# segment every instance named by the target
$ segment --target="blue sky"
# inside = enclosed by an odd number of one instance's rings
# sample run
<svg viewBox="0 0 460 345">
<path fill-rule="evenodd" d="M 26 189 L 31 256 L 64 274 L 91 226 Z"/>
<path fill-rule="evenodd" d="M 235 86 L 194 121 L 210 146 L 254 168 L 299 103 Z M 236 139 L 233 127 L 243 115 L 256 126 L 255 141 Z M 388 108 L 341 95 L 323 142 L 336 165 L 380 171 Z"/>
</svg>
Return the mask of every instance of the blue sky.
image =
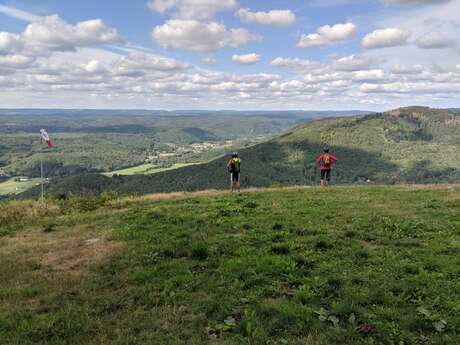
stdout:
<svg viewBox="0 0 460 345">
<path fill-rule="evenodd" d="M 4 107 L 201 109 L 360 109 L 381 110 L 415 104 L 442 107 L 460 106 L 457 99 L 460 81 L 460 0 L 269 0 L 265 1 L 231 0 L 160 0 L 100 1 L 38 0 L 0 1 L 0 101 Z"/>
</svg>

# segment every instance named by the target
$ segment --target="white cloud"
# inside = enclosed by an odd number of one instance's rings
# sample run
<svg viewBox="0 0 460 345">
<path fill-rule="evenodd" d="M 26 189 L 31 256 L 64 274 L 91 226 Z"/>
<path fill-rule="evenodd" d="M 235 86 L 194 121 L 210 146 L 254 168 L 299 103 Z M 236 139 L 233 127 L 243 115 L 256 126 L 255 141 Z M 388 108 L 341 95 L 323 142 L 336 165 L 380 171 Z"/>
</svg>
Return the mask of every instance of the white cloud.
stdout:
<svg viewBox="0 0 460 345">
<path fill-rule="evenodd" d="M 394 11 L 391 16 L 386 16 L 382 18 L 377 17 L 373 24 L 380 28 L 391 27 L 397 27 L 407 32 L 411 32 L 414 39 L 408 42 L 413 41 L 429 32 L 438 32 L 447 37 L 458 40 L 460 36 L 460 30 L 458 13 L 460 13 L 460 1 L 453 1 L 433 6 L 415 6 L 399 11 Z M 390 63 L 407 65 L 420 64 L 427 66 L 434 64 L 441 64 L 446 66 L 456 64 L 459 62 L 460 45 L 451 49 L 427 49 L 421 50 L 415 43 L 402 46 L 398 46 L 387 48 L 383 50 L 368 50 L 365 55 L 385 56 Z"/>
<path fill-rule="evenodd" d="M 397 82 L 398 83 L 378 84 L 373 84 L 365 83 L 360 86 L 360 91 L 364 92 L 365 93 L 406 93 L 410 91 L 410 87 L 407 83 L 403 83 Z"/>
<path fill-rule="evenodd" d="M 259 54 L 251 53 L 253 54 L 237 55 L 236 54 L 232 56 L 232 60 L 234 63 L 241 64 L 254 64 L 260 61 L 260 56 Z"/>
<path fill-rule="evenodd" d="M 57 15 L 53 15 L 44 18 L 38 22 L 34 22 L 28 25 L 22 35 L 22 37 L 25 42 L 26 46 L 37 47 L 48 50 L 55 50 L 60 51 L 73 50 L 77 47 L 82 46 L 91 46 L 96 45 L 117 43 L 121 42 L 121 38 L 118 34 L 116 29 L 110 28 L 100 19 L 91 20 L 80 22 L 75 25 L 68 24 Z"/>
<path fill-rule="evenodd" d="M 182 0 L 179 7 L 179 11 L 178 16 L 181 18 L 190 18 L 202 20 L 209 19 L 215 16 L 216 13 L 233 9 L 237 5 L 236 0 Z"/>
<path fill-rule="evenodd" d="M 26 68 L 31 67 L 31 65 L 35 62 L 35 58 L 21 55 L 15 55 L 6 55 L 4 56 L 0 55 L 0 68 Z"/>
<path fill-rule="evenodd" d="M 438 32 L 430 32 L 418 37 L 415 43 L 419 48 L 428 49 L 441 49 L 454 47 L 458 44 L 454 39 L 447 36 Z"/>
<path fill-rule="evenodd" d="M 360 86 L 360 91 L 367 93 L 399 94 L 406 94 L 413 99 L 418 95 L 429 95 L 433 96 L 438 95 L 451 95 L 457 93 L 459 84 L 457 83 L 448 84 L 429 81 L 430 82 L 398 82 L 375 84 L 371 84 L 365 83 Z"/>
<path fill-rule="evenodd" d="M 383 60 L 372 57 L 361 55 L 351 55 L 349 56 L 335 59 L 333 66 L 335 70 L 340 71 L 354 72 L 355 71 L 368 70 L 373 67 L 381 63 Z"/>
<path fill-rule="evenodd" d="M 252 34 L 243 28 L 233 28 L 228 30 L 223 24 L 214 22 L 202 22 L 195 20 L 186 20 L 175 19 L 168 20 L 165 24 L 155 27 L 152 32 L 152 36 L 157 43 L 164 48 L 180 49 L 185 50 L 201 52 L 210 51 L 230 47 L 235 48 L 253 41 L 259 41 L 263 38 L 259 35 Z"/>
<path fill-rule="evenodd" d="M 118 68 L 125 70 L 137 70 L 168 71 L 179 71 L 184 70 L 189 68 L 190 66 L 187 64 L 182 63 L 176 60 L 160 56 L 154 56 L 141 53 L 131 53 L 126 57 L 121 60 L 118 65 Z"/>
<path fill-rule="evenodd" d="M 108 72 L 108 70 L 102 65 L 100 61 L 96 60 L 92 60 L 85 64 L 83 66 L 84 70 L 88 72 L 88 73 L 92 73 L 103 74 Z"/>
<path fill-rule="evenodd" d="M 218 61 L 215 57 L 209 56 L 205 57 L 204 56 L 201 60 L 202 62 L 210 65 L 217 64 L 218 62 Z"/>
<path fill-rule="evenodd" d="M 236 0 L 159 0 L 152 0 L 147 3 L 149 9 L 162 14 L 170 10 L 174 10 L 172 14 L 174 18 L 183 19 L 208 20 L 214 17 L 219 12 L 232 10 L 237 4 Z"/>
<path fill-rule="evenodd" d="M 302 35 L 297 45 L 298 47 L 303 48 L 316 47 L 325 46 L 340 42 L 348 39 L 354 36 L 356 32 L 356 26 L 352 23 L 347 23 L 343 24 L 337 24 L 332 26 L 328 25 L 323 26 L 319 28 L 316 33 L 306 35 Z"/>
<path fill-rule="evenodd" d="M 16 8 L 0 5 L 0 13 L 2 13 L 11 17 L 29 22 L 38 21 L 42 19 L 41 17 L 25 11 L 20 10 Z"/>
<path fill-rule="evenodd" d="M 441 107 L 454 106 L 460 85 L 460 60 L 456 49 L 435 50 L 421 50 L 414 44 L 379 50 L 368 50 L 361 55 L 330 56 L 330 61 L 322 62 L 293 57 L 277 57 L 269 64 L 274 68 L 286 69 L 281 75 L 262 73 L 257 74 L 229 73 L 197 67 L 175 59 L 157 55 L 158 48 L 147 49 L 130 45 L 118 46 L 110 51 L 91 47 L 105 44 L 103 39 L 91 40 L 85 35 L 75 33 L 78 25 L 70 25 L 61 20 L 65 25 L 46 23 L 45 38 L 35 33 L 34 40 L 25 37 L 24 33 L 0 33 L 0 91 L 3 107 L 44 106 L 88 107 L 203 108 L 213 109 L 233 107 L 242 109 L 279 108 L 346 108 L 367 107 L 379 110 L 407 104 L 423 103 Z M 165 24 L 171 32 L 162 32 L 165 46 L 211 53 L 199 55 L 208 63 L 214 62 L 213 49 L 231 48 L 260 37 L 245 30 L 226 28 L 224 22 L 198 19 L 198 14 L 184 10 L 183 2 L 191 5 L 192 1 L 175 0 L 173 5 L 163 3 L 166 8 L 156 8 L 171 17 Z M 418 38 L 429 32 L 438 32 L 446 37 L 458 38 L 458 2 L 451 2 L 439 6 L 414 8 L 399 12 L 380 21 L 376 16 L 374 26 L 381 28 L 398 27 Z M 202 15 L 210 18 L 222 9 L 227 10 L 230 2 L 224 1 Z M 333 36 L 334 26 L 330 26 L 322 36 Z M 84 32 L 93 32 L 93 37 L 102 37 L 98 32 L 84 28 Z M 175 19 L 181 25 L 169 25 Z M 71 27 L 70 34 L 64 29 L 67 25 Z M 191 21 L 191 26 L 181 24 Z M 39 19 L 38 23 L 44 23 L 45 19 Z M 203 0 L 208 6 L 211 1 Z"/>
<path fill-rule="evenodd" d="M 175 6 L 177 2 L 176 0 L 150 0 L 147 5 L 150 10 L 163 14 L 164 13 Z"/>
<path fill-rule="evenodd" d="M 279 88 L 282 90 L 300 90 L 304 88 L 305 88 L 306 84 L 304 82 L 297 80 L 292 80 L 282 83 L 279 84 Z"/>
<path fill-rule="evenodd" d="M 22 40 L 20 35 L 7 32 L 0 32 L 0 54 L 7 54 L 16 53 L 22 51 L 24 44 Z"/>
<path fill-rule="evenodd" d="M 274 67 L 291 69 L 298 72 L 305 73 L 322 74 L 324 71 L 324 65 L 317 61 L 303 59 L 295 58 L 286 58 L 278 57 L 270 62 L 270 65 Z"/>
<path fill-rule="evenodd" d="M 254 24 L 265 25 L 285 26 L 293 24 L 296 20 L 295 14 L 290 10 L 272 10 L 268 12 L 251 12 L 249 9 L 245 8 L 243 9 L 239 9 L 236 13 L 239 18 L 246 22 Z"/>
<path fill-rule="evenodd" d="M 366 70 L 358 71 L 354 72 L 354 75 L 353 80 L 358 81 L 375 81 L 384 79 L 385 75 L 385 74 L 384 70 L 380 69 L 374 69 L 372 70 Z"/>
<path fill-rule="evenodd" d="M 361 44 L 364 48 L 371 49 L 388 47 L 401 46 L 406 44 L 411 34 L 407 31 L 397 28 L 388 28 L 376 30 L 371 33 L 367 34 L 362 40 Z"/>
<path fill-rule="evenodd" d="M 16 34 L 5 32 L 0 32 L 0 54 L 19 54 L 32 56 L 35 55 L 46 55 L 56 51 L 74 51 L 79 47 L 92 46 L 116 43 L 123 41 L 115 29 L 107 27 L 102 20 L 98 19 L 80 22 L 75 25 L 71 25 L 62 20 L 59 16 L 53 15 L 41 19 L 28 25 L 21 34 Z"/>
<path fill-rule="evenodd" d="M 365 100 L 366 104 L 378 107 L 390 97 L 397 103 L 403 98 L 409 103 L 455 94 L 453 89 L 458 90 L 460 74 L 437 71 L 437 76 L 424 82 L 402 81 L 395 82 L 386 76 L 386 72 L 380 69 L 351 72 L 330 72 L 319 75 L 308 74 L 303 79 L 301 74 L 288 79 L 274 74 L 232 74 L 206 70 L 191 67 L 185 70 L 162 71 L 150 68 L 144 64 L 132 65 L 125 75 L 118 73 L 118 68 L 123 62 L 102 63 L 100 59 L 91 59 L 81 64 L 76 65 L 70 62 L 55 63 L 55 54 L 51 57 L 41 59 L 42 67 L 34 67 L 24 70 L 16 69 L 14 75 L 0 76 L 0 88 L 7 105 L 14 101 L 16 106 L 25 105 L 25 99 L 37 106 L 49 106 L 49 95 L 51 91 L 62 104 L 73 107 L 83 106 L 120 107 L 138 106 L 153 108 L 224 108 L 235 104 L 239 108 L 248 108 L 260 109 L 261 103 L 266 108 L 278 108 L 287 104 L 289 108 L 302 108 L 307 102 L 311 108 L 319 107 L 326 102 L 328 107 L 347 108 L 357 107 L 357 100 Z M 75 54 L 71 52 L 59 53 L 68 57 Z M 301 59 L 289 59 L 304 64 Z M 206 103 L 203 103 L 203 95 L 206 95 Z M 324 66 L 329 70 L 333 66 Z M 22 98 L 15 96 L 20 94 Z"/>
<path fill-rule="evenodd" d="M 341 82 L 350 77 L 342 72 L 331 72 L 329 73 L 314 74 L 310 73 L 308 74 L 304 77 L 305 81 L 311 84 L 324 83 L 330 83 Z"/>
<path fill-rule="evenodd" d="M 396 64 L 391 68 L 391 72 L 394 74 L 409 75 L 416 74 L 420 74 L 424 71 L 423 65 L 418 64 L 414 65 L 406 65 Z"/>
</svg>

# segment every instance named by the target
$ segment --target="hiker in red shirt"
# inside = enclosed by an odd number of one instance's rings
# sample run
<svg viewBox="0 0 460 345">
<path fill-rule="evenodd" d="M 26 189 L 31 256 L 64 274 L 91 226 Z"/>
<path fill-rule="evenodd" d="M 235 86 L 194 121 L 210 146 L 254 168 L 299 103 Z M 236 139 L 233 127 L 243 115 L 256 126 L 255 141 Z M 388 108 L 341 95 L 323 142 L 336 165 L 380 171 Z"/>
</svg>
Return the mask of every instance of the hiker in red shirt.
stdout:
<svg viewBox="0 0 460 345">
<path fill-rule="evenodd" d="M 321 186 L 326 187 L 329 185 L 331 172 L 332 168 L 332 164 L 337 161 L 337 158 L 331 154 L 330 155 L 329 149 L 324 149 L 324 153 L 319 156 L 316 161 L 316 163 L 320 166 L 321 174 Z"/>
</svg>

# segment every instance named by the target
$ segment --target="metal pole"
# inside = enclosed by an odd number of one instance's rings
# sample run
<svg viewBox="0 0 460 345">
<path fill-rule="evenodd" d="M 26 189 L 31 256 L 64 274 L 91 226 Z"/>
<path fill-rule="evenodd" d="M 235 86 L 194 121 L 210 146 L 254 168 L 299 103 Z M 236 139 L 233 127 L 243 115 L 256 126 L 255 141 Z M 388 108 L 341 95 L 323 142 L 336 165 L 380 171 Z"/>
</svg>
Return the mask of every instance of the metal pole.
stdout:
<svg viewBox="0 0 460 345">
<path fill-rule="evenodd" d="M 44 200 L 44 184 L 43 167 L 43 157 L 41 157 L 41 199 L 43 203 Z"/>
</svg>

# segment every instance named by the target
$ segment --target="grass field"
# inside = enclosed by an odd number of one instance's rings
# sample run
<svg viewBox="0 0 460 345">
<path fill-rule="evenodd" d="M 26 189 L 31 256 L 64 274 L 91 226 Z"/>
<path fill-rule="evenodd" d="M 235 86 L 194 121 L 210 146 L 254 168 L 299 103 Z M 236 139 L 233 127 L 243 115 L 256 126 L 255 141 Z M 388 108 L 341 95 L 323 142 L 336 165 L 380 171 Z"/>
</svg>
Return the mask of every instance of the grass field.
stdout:
<svg viewBox="0 0 460 345">
<path fill-rule="evenodd" d="M 188 166 L 197 164 L 199 163 L 177 163 L 167 167 L 162 167 L 151 163 L 148 163 L 129 168 L 123 169 L 118 170 L 102 174 L 111 178 L 114 175 L 126 175 L 149 174 L 153 174 L 158 173 L 163 171 L 167 171 L 177 169 Z"/>
<path fill-rule="evenodd" d="M 41 179 L 37 178 L 33 178 L 26 182 L 19 182 L 14 180 L 16 179 L 12 178 L 8 180 L 0 183 L 0 195 L 18 194 L 27 190 L 33 187 L 41 182 Z"/>
<path fill-rule="evenodd" d="M 316 188 L 258 190 L 234 195 L 222 192 L 181 193 L 119 199 L 106 194 L 98 198 L 48 202 L 11 202 L 0 206 L 0 344 L 151 344 L 186 345 L 218 344 L 283 345 L 369 345 L 373 344 L 404 345 L 460 345 L 460 186 L 404 186 L 400 187 L 336 187 L 325 190 Z"/>
</svg>

